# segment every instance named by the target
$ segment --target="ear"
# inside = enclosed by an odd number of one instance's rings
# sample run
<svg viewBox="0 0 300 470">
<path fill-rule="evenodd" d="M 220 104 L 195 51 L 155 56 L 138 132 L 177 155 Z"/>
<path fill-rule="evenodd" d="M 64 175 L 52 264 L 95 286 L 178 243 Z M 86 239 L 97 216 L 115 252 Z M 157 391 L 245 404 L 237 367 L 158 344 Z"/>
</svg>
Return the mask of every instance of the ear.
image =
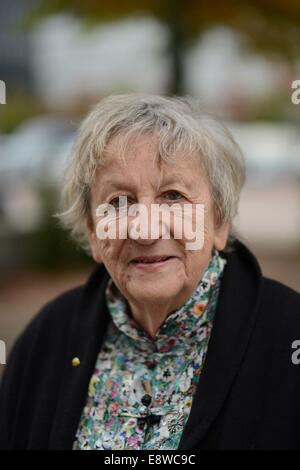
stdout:
<svg viewBox="0 0 300 470">
<path fill-rule="evenodd" d="M 224 224 L 215 228 L 214 241 L 214 246 L 218 251 L 222 251 L 225 247 L 228 239 L 230 228 L 230 223 L 228 222 Z"/>
<path fill-rule="evenodd" d="M 100 264 L 102 261 L 99 251 L 99 241 L 97 237 L 96 230 L 94 223 L 91 217 L 89 216 L 88 216 L 86 224 L 87 228 L 87 232 L 91 253 L 92 257 L 96 263 Z"/>
</svg>

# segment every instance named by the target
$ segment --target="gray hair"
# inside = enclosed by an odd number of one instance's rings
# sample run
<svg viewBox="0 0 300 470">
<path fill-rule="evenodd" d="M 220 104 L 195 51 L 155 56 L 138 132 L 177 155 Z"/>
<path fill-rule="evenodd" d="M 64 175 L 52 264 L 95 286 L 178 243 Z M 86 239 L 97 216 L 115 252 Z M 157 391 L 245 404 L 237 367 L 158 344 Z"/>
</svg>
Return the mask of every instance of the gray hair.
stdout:
<svg viewBox="0 0 300 470">
<path fill-rule="evenodd" d="M 59 218 L 63 226 L 71 231 L 72 237 L 89 252 L 86 223 L 90 214 L 90 190 L 97 167 L 105 163 L 106 150 L 109 140 L 120 133 L 123 137 L 119 156 L 123 156 L 130 137 L 152 133 L 158 134 L 158 151 L 161 158 L 166 161 L 179 152 L 184 155 L 198 154 L 211 187 L 214 208 L 219 224 L 229 222 L 231 226 L 229 244 L 233 241 L 235 233 L 232 222 L 237 212 L 240 194 L 245 178 L 245 167 L 243 154 L 227 128 L 216 119 L 203 111 L 197 101 L 187 98 L 137 94 L 121 94 L 106 97 L 97 104 L 82 122 L 71 154 L 69 159 L 62 191 L 61 212 L 55 215 Z"/>
</svg>

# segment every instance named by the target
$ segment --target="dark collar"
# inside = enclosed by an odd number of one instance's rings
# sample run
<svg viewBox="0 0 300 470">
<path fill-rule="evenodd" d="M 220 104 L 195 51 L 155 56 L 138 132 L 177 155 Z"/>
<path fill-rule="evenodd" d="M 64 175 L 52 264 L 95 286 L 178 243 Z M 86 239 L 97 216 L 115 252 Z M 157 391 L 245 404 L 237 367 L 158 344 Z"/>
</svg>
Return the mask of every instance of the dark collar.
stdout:
<svg viewBox="0 0 300 470">
<path fill-rule="evenodd" d="M 228 393 L 241 364 L 255 321 L 262 285 L 262 274 L 255 257 L 242 242 L 236 241 L 234 251 L 223 255 L 228 261 L 225 268 L 212 332 L 205 363 L 193 401 L 191 412 L 180 442 L 179 449 L 186 450 L 196 448 L 214 421 Z M 105 289 L 109 276 L 104 267 L 99 265 L 93 272 L 85 285 L 73 316 L 73 321 L 70 327 L 70 337 L 64 375 L 50 439 L 49 447 L 53 449 L 67 449 L 72 447 L 80 417 L 85 404 L 89 383 L 99 351 L 103 342 L 110 317 L 105 302 Z M 80 357 L 80 367 L 72 367 L 72 357 Z"/>
<path fill-rule="evenodd" d="M 262 274 L 256 259 L 243 243 L 236 242 L 234 251 L 227 255 L 228 262 L 224 272 L 214 323 L 204 366 L 193 401 L 191 411 L 178 448 L 184 450 L 197 448 L 218 414 L 235 378 L 241 365 L 255 322 L 262 289 Z"/>
</svg>

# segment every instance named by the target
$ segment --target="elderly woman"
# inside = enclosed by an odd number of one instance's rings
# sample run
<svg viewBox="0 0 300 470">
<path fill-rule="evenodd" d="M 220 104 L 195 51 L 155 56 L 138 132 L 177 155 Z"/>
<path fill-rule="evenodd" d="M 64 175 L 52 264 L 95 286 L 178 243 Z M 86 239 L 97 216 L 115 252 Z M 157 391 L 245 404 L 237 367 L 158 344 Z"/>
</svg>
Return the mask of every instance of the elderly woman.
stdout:
<svg viewBox="0 0 300 470">
<path fill-rule="evenodd" d="M 205 449 L 300 448 L 300 369 L 297 351 L 300 341 L 300 295 L 279 283 L 263 277 L 255 257 L 234 234 L 233 224 L 244 179 L 244 161 L 240 150 L 228 131 L 216 120 L 202 113 L 195 104 L 183 99 L 131 94 L 107 97 L 97 105 L 82 124 L 67 171 L 63 192 L 64 210 L 58 215 L 71 233 L 91 254 L 98 266 L 84 285 L 70 290 L 47 304 L 17 340 L 4 375 L 0 398 L 0 448 L 51 449 Z M 199 243 L 188 245 L 192 233 Z M 184 223 L 191 230 L 179 233 Z M 154 206 L 160 208 L 155 217 L 151 210 Z"/>
</svg>

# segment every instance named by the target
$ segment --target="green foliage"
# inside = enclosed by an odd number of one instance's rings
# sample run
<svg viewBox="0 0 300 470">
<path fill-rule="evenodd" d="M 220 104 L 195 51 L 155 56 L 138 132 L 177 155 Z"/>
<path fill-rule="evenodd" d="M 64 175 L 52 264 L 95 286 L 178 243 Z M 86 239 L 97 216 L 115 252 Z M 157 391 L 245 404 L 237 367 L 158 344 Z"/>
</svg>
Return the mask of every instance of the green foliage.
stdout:
<svg viewBox="0 0 300 470">
<path fill-rule="evenodd" d="M 11 270 L 15 267 L 23 269 L 53 270 L 58 271 L 70 268 L 85 267 L 90 267 L 94 266 L 93 260 L 78 246 L 73 241 L 65 230 L 63 230 L 58 221 L 53 215 L 57 209 L 57 188 L 42 186 L 39 192 L 43 208 L 43 216 L 38 226 L 29 232 L 25 233 L 20 233 L 13 231 L 1 234 L 1 245 L 5 246 L 6 256 L 2 256 L 0 271 L 5 265 L 7 270 Z"/>
<path fill-rule="evenodd" d="M 13 94 L 9 95 L 9 98 L 6 105 L 0 107 L 0 133 L 9 133 L 13 131 L 17 126 L 25 120 L 37 114 L 38 112 L 37 106 L 31 96 L 26 95 L 22 90 L 15 90 Z"/>
<path fill-rule="evenodd" d="M 40 195 L 43 205 L 43 218 L 42 222 L 35 231 L 27 235 L 28 252 L 30 253 L 30 262 L 32 266 L 40 268 L 55 269 L 59 268 L 74 267 L 84 265 L 88 266 L 92 264 L 91 260 L 84 251 L 73 242 L 67 232 L 62 229 L 57 219 L 53 215 L 57 209 L 57 192 L 55 188 L 43 186 L 40 190 Z"/>
<path fill-rule="evenodd" d="M 90 24 L 96 24 L 100 22 L 116 20 L 132 14 L 142 15 L 147 14 L 155 17 L 171 28 L 176 17 L 180 22 L 187 39 L 199 35 L 203 30 L 220 24 L 229 26 L 245 34 L 257 49 L 271 53 L 275 52 L 292 58 L 299 50 L 300 28 L 300 4 L 299 0 L 215 0 L 214 2 L 206 0 L 120 0 L 45 0 L 40 7 L 31 13 L 31 18 L 33 22 L 47 15 L 63 11 L 70 12 L 86 20 Z"/>
<path fill-rule="evenodd" d="M 93 262 L 70 238 L 68 234 L 58 225 L 58 223 L 50 217 L 45 218 L 44 223 L 33 232 L 23 237 L 23 242 L 27 248 L 27 262 L 31 267 L 41 269 L 60 269 L 73 268 L 83 266 L 92 266 Z"/>
<path fill-rule="evenodd" d="M 246 116 L 247 116 L 247 121 L 260 121 L 279 122 L 283 120 L 287 122 L 300 122 L 300 117 L 299 112 L 296 108 L 291 102 L 290 96 L 284 93 L 274 93 L 266 96 L 262 99 L 258 99 L 248 104 Z"/>
</svg>

